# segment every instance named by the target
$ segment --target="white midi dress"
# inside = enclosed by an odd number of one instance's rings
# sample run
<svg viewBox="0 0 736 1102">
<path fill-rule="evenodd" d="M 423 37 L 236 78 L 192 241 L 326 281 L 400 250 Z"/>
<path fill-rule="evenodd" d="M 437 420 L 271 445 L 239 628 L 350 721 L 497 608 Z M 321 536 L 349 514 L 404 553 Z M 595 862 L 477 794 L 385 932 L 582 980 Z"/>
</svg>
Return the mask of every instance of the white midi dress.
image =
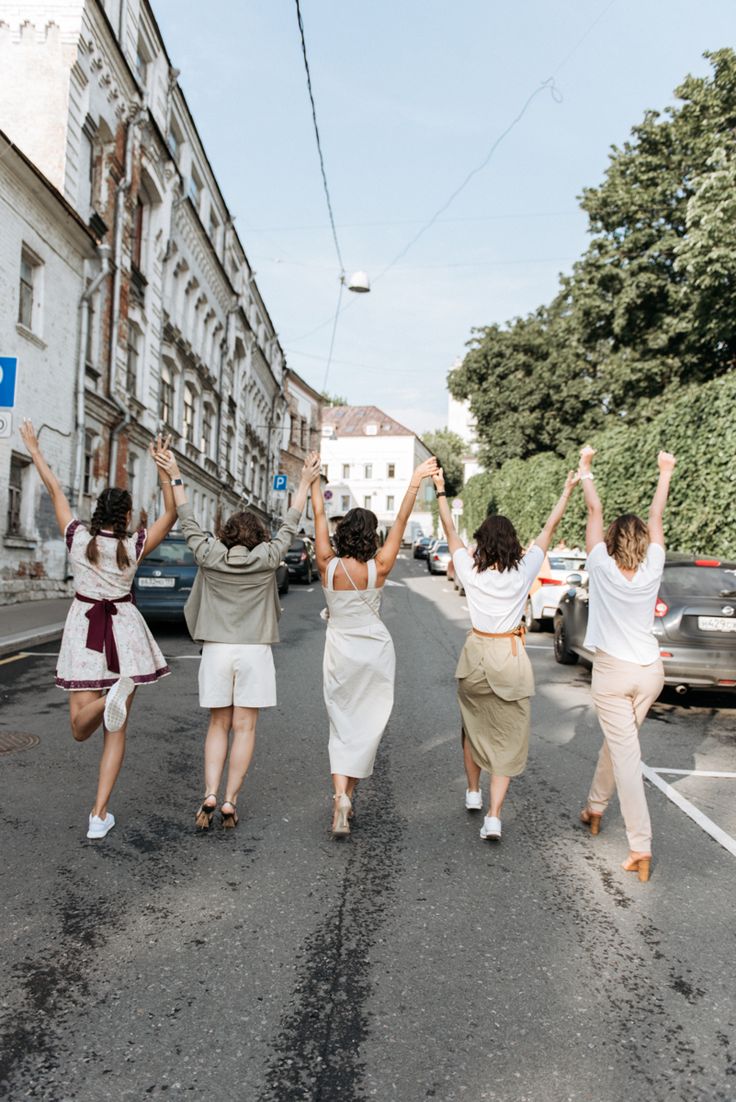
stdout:
<svg viewBox="0 0 736 1102">
<path fill-rule="evenodd" d="M 330 724 L 329 753 L 331 773 L 356 778 L 365 778 L 372 774 L 379 744 L 393 708 L 395 669 L 395 653 L 392 639 L 380 616 L 382 588 L 376 587 L 376 563 L 372 560 L 368 562 L 368 587 L 364 590 L 337 590 L 333 589 L 335 571 L 340 560 L 336 557 L 329 564 L 324 592 L 329 614 L 323 664 L 323 691 Z"/>
</svg>

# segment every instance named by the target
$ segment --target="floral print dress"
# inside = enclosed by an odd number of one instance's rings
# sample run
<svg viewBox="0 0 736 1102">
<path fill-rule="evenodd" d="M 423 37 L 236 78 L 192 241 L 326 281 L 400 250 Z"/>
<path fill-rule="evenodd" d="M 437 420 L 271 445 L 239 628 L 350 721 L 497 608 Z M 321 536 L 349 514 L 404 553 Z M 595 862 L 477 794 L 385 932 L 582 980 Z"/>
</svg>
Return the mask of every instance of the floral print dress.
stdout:
<svg viewBox="0 0 736 1102">
<path fill-rule="evenodd" d="M 117 538 L 110 532 L 99 532 L 97 538 L 98 561 L 95 565 L 86 558 L 86 549 L 91 537 L 87 528 L 76 518 L 66 527 L 65 536 L 75 587 L 75 594 L 65 623 L 56 674 L 56 685 L 67 691 L 102 690 L 109 688 L 122 676 L 129 676 L 136 685 L 155 682 L 170 672 L 164 657 L 132 599 L 131 587 L 145 544 L 147 532 L 144 528 L 124 540 L 131 565 L 122 570 L 117 564 Z"/>
</svg>

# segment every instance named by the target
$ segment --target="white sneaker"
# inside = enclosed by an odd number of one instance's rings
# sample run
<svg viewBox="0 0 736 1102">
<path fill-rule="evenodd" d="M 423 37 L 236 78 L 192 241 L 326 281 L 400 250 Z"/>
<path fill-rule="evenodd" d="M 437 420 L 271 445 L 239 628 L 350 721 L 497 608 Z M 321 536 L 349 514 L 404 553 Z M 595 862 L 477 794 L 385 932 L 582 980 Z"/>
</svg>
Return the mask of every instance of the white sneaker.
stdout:
<svg viewBox="0 0 736 1102">
<path fill-rule="evenodd" d="M 89 820 L 89 825 L 87 835 L 87 839 L 99 839 L 105 837 L 115 824 L 115 818 L 109 811 L 103 819 L 90 813 Z"/>
<path fill-rule="evenodd" d="M 478 811 L 482 810 L 482 793 L 479 791 L 466 790 L 465 797 L 465 809 L 471 811 Z"/>
<path fill-rule="evenodd" d="M 485 817 L 483 825 L 480 831 L 480 835 L 481 839 L 488 839 L 496 841 L 501 841 L 502 825 L 500 819 L 489 815 Z"/>
<path fill-rule="evenodd" d="M 136 686 L 130 677 L 122 676 L 109 690 L 106 699 L 104 711 L 104 724 L 107 731 L 112 732 L 117 732 L 124 726 L 126 719 L 126 705 L 128 698 Z"/>
</svg>

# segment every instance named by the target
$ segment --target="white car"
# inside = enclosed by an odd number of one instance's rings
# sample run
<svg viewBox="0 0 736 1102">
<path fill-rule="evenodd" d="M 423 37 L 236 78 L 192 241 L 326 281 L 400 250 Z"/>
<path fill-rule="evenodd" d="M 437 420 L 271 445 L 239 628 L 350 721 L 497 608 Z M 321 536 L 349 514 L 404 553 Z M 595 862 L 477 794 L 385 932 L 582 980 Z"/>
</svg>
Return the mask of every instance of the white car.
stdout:
<svg viewBox="0 0 736 1102">
<path fill-rule="evenodd" d="M 588 580 L 585 572 L 586 556 L 584 552 L 564 549 L 548 552 L 536 581 L 540 583 L 537 589 L 531 593 L 527 601 L 524 617 L 528 631 L 539 631 L 542 627 L 542 621 L 553 618 L 562 596 L 571 585 L 582 585 Z"/>
</svg>

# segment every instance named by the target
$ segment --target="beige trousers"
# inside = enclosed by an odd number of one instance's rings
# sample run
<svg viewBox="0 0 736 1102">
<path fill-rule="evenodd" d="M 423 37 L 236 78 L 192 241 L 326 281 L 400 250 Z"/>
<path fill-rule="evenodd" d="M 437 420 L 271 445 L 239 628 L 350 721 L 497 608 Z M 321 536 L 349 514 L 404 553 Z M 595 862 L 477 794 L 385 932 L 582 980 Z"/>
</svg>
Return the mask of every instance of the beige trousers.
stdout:
<svg viewBox="0 0 736 1102">
<path fill-rule="evenodd" d="M 604 737 L 588 798 L 588 808 L 603 814 L 613 794 L 617 789 L 630 849 L 640 853 L 651 853 L 651 827 L 642 774 L 639 729 L 651 705 L 657 698 L 664 684 L 663 666 L 660 659 L 646 667 L 623 661 L 598 650 L 593 666 L 592 685 L 593 699 Z"/>
</svg>

